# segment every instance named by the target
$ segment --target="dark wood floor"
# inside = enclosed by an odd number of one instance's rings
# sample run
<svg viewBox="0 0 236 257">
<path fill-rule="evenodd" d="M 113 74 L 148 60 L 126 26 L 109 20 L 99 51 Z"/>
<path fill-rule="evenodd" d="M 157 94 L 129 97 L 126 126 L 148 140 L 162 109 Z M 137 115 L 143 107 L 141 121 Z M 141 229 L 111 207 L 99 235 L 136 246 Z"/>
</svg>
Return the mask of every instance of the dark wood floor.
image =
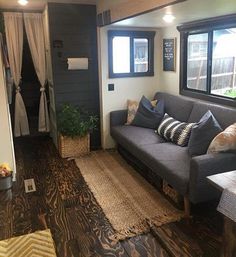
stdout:
<svg viewBox="0 0 236 257">
<path fill-rule="evenodd" d="M 142 235 L 114 244 L 108 239 L 108 235 L 112 232 L 112 228 L 92 195 L 73 161 L 62 160 L 58 155 L 56 150 L 51 141 L 48 137 L 28 137 L 15 140 L 15 145 L 17 164 L 17 181 L 14 185 L 13 190 L 0 193 L 0 240 L 15 236 L 26 234 L 44 228 L 43 224 L 39 221 L 38 214 L 45 214 L 47 226 L 51 229 L 56 246 L 57 255 L 65 257 L 75 256 L 115 256 L 126 257 L 130 256 L 137 257 L 170 257 L 174 256 L 185 257 L 219 257 L 222 239 L 221 237 L 222 223 L 221 217 L 216 213 L 214 205 L 206 204 L 194 207 L 193 214 L 193 218 L 189 221 L 184 220 L 157 228 L 153 228 L 148 234 Z M 58 172 L 63 173 L 66 179 L 75 171 L 78 175 L 78 179 L 74 183 L 76 194 L 72 201 L 63 201 L 59 191 L 63 177 L 59 179 L 55 176 Z M 28 178 L 35 178 L 37 190 L 35 193 L 25 194 L 23 180 Z"/>
</svg>

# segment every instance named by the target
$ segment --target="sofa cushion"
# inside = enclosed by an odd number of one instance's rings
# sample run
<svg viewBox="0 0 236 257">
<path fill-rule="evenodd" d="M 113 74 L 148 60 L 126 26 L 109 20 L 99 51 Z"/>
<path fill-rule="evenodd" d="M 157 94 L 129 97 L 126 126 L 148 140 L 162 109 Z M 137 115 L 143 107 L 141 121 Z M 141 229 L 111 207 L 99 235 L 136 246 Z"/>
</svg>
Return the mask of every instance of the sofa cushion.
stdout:
<svg viewBox="0 0 236 257">
<path fill-rule="evenodd" d="M 156 129 L 160 123 L 164 115 L 164 101 L 162 100 L 158 101 L 156 106 L 153 107 L 152 103 L 145 97 L 143 96 L 139 104 L 139 106 L 135 116 L 131 124 L 131 125 L 136 126 L 148 128 L 152 129 Z"/>
<path fill-rule="evenodd" d="M 169 114 L 172 117 L 183 122 L 187 122 L 188 119 L 193 107 L 193 100 L 189 99 L 185 97 L 172 95 L 170 94 L 158 92 L 155 96 L 154 99 L 158 100 L 163 99 L 165 103 L 165 112 Z"/>
<path fill-rule="evenodd" d="M 171 117 L 167 114 L 166 113 L 160 125 L 159 126 L 157 131 L 159 135 L 166 139 L 167 141 L 171 141 L 176 144 L 182 146 L 182 147 L 187 145 L 191 132 L 192 128 L 195 124 L 196 123 L 191 123 L 181 122 Z"/>
<path fill-rule="evenodd" d="M 125 148 L 136 157 L 139 157 L 139 153 L 140 153 L 138 149 L 140 145 L 152 144 L 156 144 L 165 142 L 162 138 L 156 135 L 153 129 L 150 129 L 128 125 L 124 125 L 122 126 L 117 126 L 111 127 L 111 135 L 115 140 L 116 142 Z"/>
<path fill-rule="evenodd" d="M 187 148 L 181 147 L 172 143 L 164 143 L 160 144 L 144 145 L 139 146 L 141 152 L 139 158 L 144 164 L 151 168 L 154 173 L 166 180 L 166 181 L 183 195 L 187 193 L 188 187 L 189 178 L 190 162 L 190 157 L 188 153 Z"/>
<path fill-rule="evenodd" d="M 198 122 L 203 115 L 209 110 L 210 110 L 217 120 L 223 129 L 227 128 L 230 125 L 236 122 L 236 108 L 225 107 L 223 106 L 212 104 L 205 102 L 195 102 L 193 107 L 192 111 L 188 120 L 188 122 Z"/>
<path fill-rule="evenodd" d="M 211 111 L 207 111 L 196 125 L 193 127 L 191 135 L 189 140 L 188 149 L 190 155 L 193 156 L 206 154 L 208 148 L 211 142 L 217 134 L 219 134 L 222 130 L 218 122 L 215 118 Z"/>
</svg>

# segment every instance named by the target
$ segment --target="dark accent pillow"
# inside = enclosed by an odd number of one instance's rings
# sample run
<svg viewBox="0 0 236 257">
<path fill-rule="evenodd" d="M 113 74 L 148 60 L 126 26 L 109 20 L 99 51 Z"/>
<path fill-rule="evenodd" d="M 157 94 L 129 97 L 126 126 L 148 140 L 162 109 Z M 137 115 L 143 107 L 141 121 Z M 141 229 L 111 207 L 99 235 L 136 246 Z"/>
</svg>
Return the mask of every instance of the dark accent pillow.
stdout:
<svg viewBox="0 0 236 257">
<path fill-rule="evenodd" d="M 160 136 L 164 138 L 168 141 L 170 141 L 182 147 L 187 145 L 188 143 L 192 128 L 195 124 L 196 123 L 191 123 L 181 122 L 173 118 L 166 113 L 163 119 L 158 128 L 157 132 Z"/>
<path fill-rule="evenodd" d="M 189 153 L 191 156 L 200 155 L 206 154 L 208 148 L 211 142 L 215 137 L 215 136 L 221 132 L 222 132 L 222 129 L 218 122 L 214 116 L 211 112 L 212 111 L 207 111 L 202 117 L 198 123 L 193 127 L 191 135 L 189 140 L 188 149 Z"/>
<path fill-rule="evenodd" d="M 144 96 L 143 96 L 140 101 L 139 106 L 133 121 L 132 121 L 131 125 L 136 126 L 148 128 L 152 129 L 156 129 L 160 123 L 164 115 L 164 101 L 160 99 L 155 107 L 153 107 L 150 101 Z"/>
</svg>

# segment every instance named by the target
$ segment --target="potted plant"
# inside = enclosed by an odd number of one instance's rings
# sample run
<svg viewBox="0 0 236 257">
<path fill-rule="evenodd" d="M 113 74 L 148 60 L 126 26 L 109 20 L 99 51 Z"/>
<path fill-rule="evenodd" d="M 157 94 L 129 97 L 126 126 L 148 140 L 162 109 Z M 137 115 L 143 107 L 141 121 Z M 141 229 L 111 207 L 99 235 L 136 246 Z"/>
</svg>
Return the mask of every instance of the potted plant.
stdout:
<svg viewBox="0 0 236 257">
<path fill-rule="evenodd" d="M 6 190 L 11 188 L 12 186 L 12 171 L 8 164 L 6 163 L 4 163 L 0 165 L 0 191 Z"/>
<path fill-rule="evenodd" d="M 62 158 L 73 157 L 78 157 L 90 153 L 90 133 L 96 128 L 98 120 L 97 116 L 91 115 L 87 112 L 83 111 L 76 107 L 69 104 L 64 104 L 58 115 L 59 142 L 59 151 Z"/>
</svg>

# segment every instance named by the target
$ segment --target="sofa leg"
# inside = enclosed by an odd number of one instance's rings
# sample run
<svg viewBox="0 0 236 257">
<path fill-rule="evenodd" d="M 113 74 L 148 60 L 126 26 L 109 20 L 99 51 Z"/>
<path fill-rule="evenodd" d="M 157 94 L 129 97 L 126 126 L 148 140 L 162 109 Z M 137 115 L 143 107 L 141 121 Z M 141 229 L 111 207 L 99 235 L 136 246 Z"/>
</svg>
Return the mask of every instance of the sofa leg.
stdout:
<svg viewBox="0 0 236 257">
<path fill-rule="evenodd" d="M 188 220 L 190 217 L 190 210 L 191 212 L 190 207 L 190 202 L 188 196 L 184 196 L 184 208 L 185 216 Z"/>
</svg>

